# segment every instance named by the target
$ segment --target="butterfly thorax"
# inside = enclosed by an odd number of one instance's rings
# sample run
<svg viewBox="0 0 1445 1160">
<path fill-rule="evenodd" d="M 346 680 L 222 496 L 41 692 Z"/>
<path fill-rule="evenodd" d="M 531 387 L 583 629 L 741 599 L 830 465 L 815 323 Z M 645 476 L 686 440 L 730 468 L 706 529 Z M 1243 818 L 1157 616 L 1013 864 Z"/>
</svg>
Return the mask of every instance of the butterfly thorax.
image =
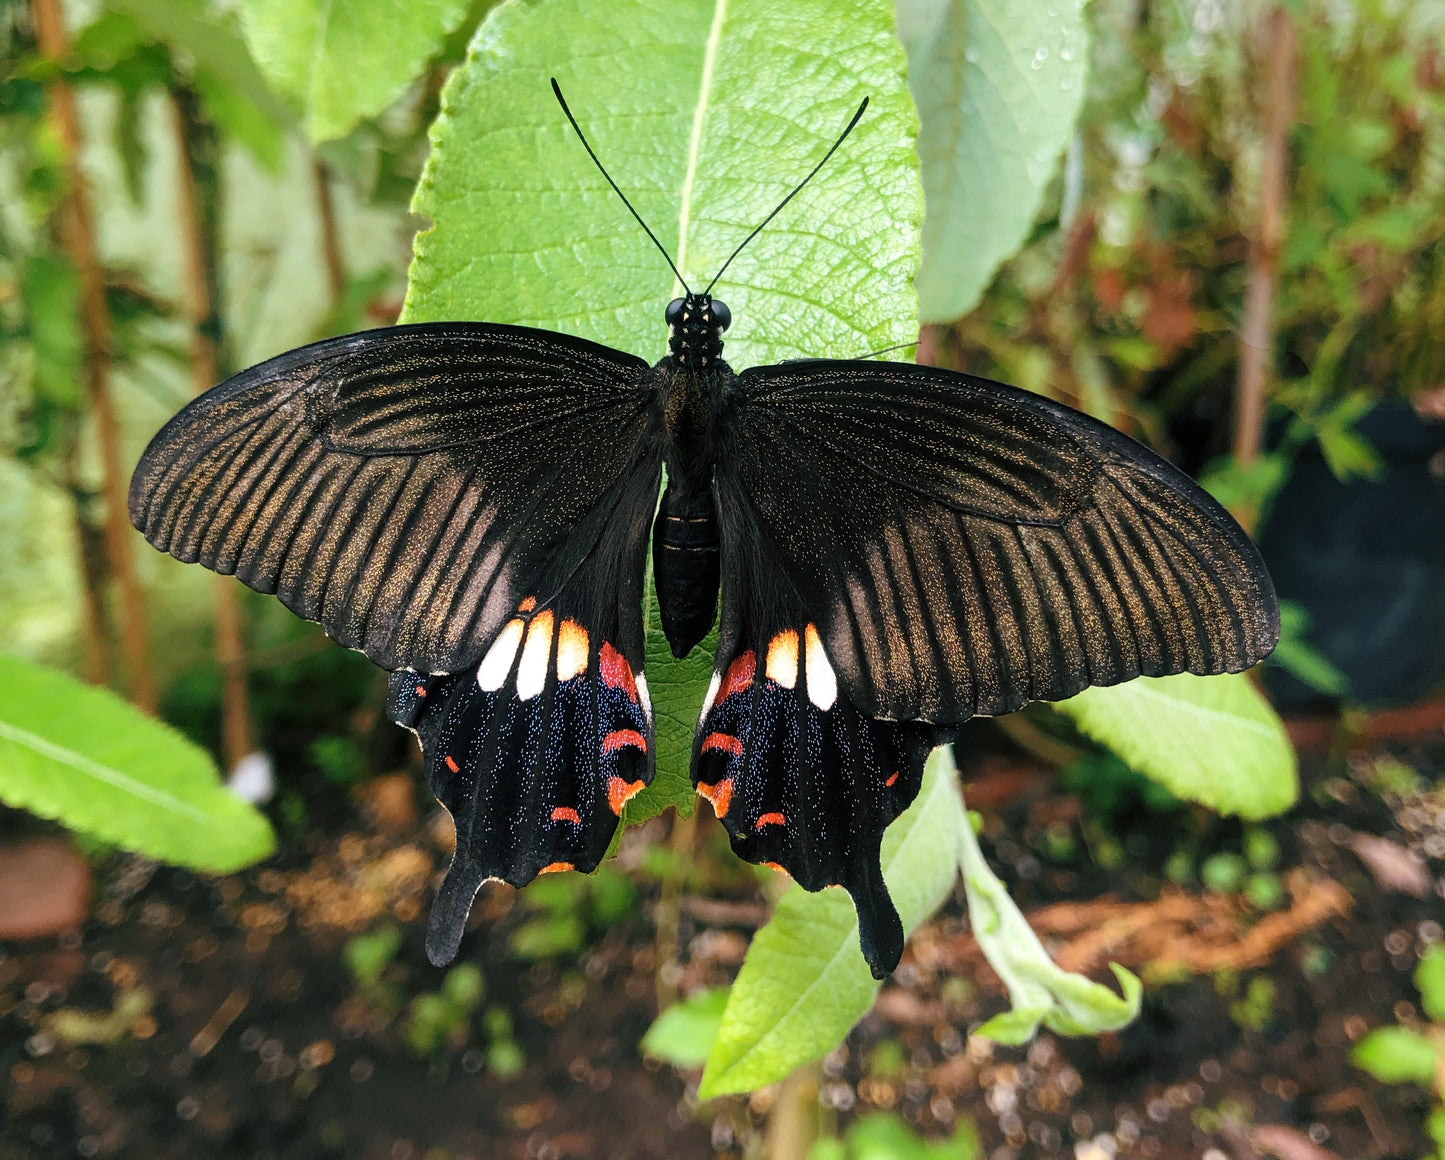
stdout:
<svg viewBox="0 0 1445 1160">
<path fill-rule="evenodd" d="M 717 516 L 712 490 L 719 417 L 737 376 L 722 358 L 722 335 L 731 320 L 727 306 L 705 295 L 690 294 L 669 304 L 665 315 L 670 329 L 669 354 L 654 367 L 664 427 L 663 457 L 669 477 L 654 527 L 653 555 L 655 583 L 664 631 L 675 655 L 682 656 L 704 637 L 714 621 L 719 581 L 719 542 Z"/>
</svg>

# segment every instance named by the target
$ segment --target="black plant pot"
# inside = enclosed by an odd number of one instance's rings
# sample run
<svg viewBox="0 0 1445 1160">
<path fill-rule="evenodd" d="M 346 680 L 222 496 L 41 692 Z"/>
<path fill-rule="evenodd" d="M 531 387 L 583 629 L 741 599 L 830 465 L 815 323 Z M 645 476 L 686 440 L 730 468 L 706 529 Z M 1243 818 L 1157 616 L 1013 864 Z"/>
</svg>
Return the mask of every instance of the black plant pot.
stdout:
<svg viewBox="0 0 1445 1160">
<path fill-rule="evenodd" d="M 1307 639 L 1346 674 L 1351 701 L 1375 707 L 1420 699 L 1445 677 L 1445 425 L 1424 422 L 1407 404 L 1391 402 L 1379 405 L 1355 427 L 1386 461 L 1386 473 L 1377 481 L 1338 482 L 1313 444 L 1301 453 L 1269 516 L 1259 543 L 1281 599 L 1297 601 L 1311 616 Z M 1274 666 L 1266 668 L 1266 685 L 1278 706 L 1295 710 L 1319 706 L 1329 700 Z"/>
</svg>

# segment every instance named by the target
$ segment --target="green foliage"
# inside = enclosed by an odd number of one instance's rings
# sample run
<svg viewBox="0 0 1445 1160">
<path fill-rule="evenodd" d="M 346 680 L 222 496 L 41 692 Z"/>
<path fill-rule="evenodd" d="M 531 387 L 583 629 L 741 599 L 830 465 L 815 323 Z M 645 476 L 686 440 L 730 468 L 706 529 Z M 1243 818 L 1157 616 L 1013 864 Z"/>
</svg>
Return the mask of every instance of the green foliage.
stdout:
<svg viewBox="0 0 1445 1160">
<path fill-rule="evenodd" d="M 1298 792 L 1295 755 L 1277 715 L 1244 675 L 1200 677 L 1185 673 L 1163 678 L 1142 678 L 1111 688 L 1090 688 L 1055 707 L 1072 718 L 1082 732 L 1110 748 L 1134 768 L 1161 783 L 1177 797 L 1199 802 L 1221 813 L 1257 818 L 1280 812 L 1293 804 Z"/>
<path fill-rule="evenodd" d="M 699 991 L 660 1013 L 643 1038 L 640 1045 L 643 1053 L 681 1068 L 701 1067 L 706 1061 L 718 1034 L 729 995 L 729 988 L 711 988 Z"/>
<path fill-rule="evenodd" d="M 439 51 L 445 39 L 469 11 L 469 0 L 412 0 L 407 4 L 371 3 L 366 0 L 242 0 L 242 29 L 257 63 L 278 92 L 295 102 L 303 111 L 306 131 L 314 143 L 343 136 L 365 117 L 374 116 L 393 102 Z"/>
<path fill-rule="evenodd" d="M 446 1049 L 455 1050 L 464 1047 L 469 1038 L 471 1015 L 480 1004 L 484 993 L 484 982 L 480 970 L 472 963 L 460 963 L 448 971 L 439 990 L 420 993 L 412 999 L 403 1033 L 408 1046 L 415 1055 L 423 1058 L 434 1056 Z"/>
<path fill-rule="evenodd" d="M 948 1139 L 929 1141 L 921 1140 L 901 1118 L 894 1114 L 875 1112 L 858 1118 L 849 1127 L 843 1139 L 825 1138 L 815 1141 L 808 1153 L 807 1160 L 975 1160 L 984 1154 L 971 1121 L 960 1121 Z"/>
<path fill-rule="evenodd" d="M 1348 679 L 1326 656 L 1308 643 L 1309 616 L 1303 607 L 1295 602 L 1286 600 L 1280 602 L 1281 622 L 1281 636 L 1277 646 L 1266 663 L 1280 667 L 1315 691 L 1331 696 L 1342 696 L 1348 691 Z"/>
<path fill-rule="evenodd" d="M 385 926 L 371 932 L 355 936 L 346 943 L 343 949 L 343 960 L 356 983 L 364 990 L 375 988 L 380 984 L 383 973 L 393 960 L 402 943 L 402 933 L 394 927 Z"/>
<path fill-rule="evenodd" d="M 1073 0 L 899 0 L 898 32 L 908 51 L 910 84 L 920 113 L 919 148 L 928 207 L 924 228 L 923 259 L 917 282 L 921 315 L 926 322 L 948 322 L 975 308 L 998 265 L 1015 253 L 1029 233 L 1083 100 L 1088 47 L 1081 2 Z"/>
<path fill-rule="evenodd" d="M 991 1018 L 974 1033 L 1014 1046 L 1029 1041 L 1041 1024 L 1061 1035 L 1088 1035 L 1121 1028 L 1138 1014 L 1143 987 L 1135 976 L 1117 964 L 1109 964 L 1123 992 L 1122 998 L 1103 986 L 1055 965 L 1000 881 L 995 877 L 982 855 L 971 827 L 967 827 L 958 846 L 958 865 L 963 878 L 973 932 L 987 960 L 1008 988 L 1011 1010 Z"/>
<path fill-rule="evenodd" d="M 1351 1062 L 1383 1083 L 1431 1085 L 1441 1061 L 1437 1048 L 1429 1039 L 1415 1031 L 1402 1027 L 1376 1029 L 1364 1037 L 1351 1051 Z"/>
<path fill-rule="evenodd" d="M 878 990 L 859 951 L 856 913 L 847 894 L 839 888 L 810 894 L 795 887 L 781 897 L 772 921 L 756 934 L 734 985 L 700 1085 L 702 1099 L 756 1088 L 784 1077 L 800 1064 L 820 1057 L 835 1046 L 870 1006 Z M 930 757 L 918 799 L 884 834 L 882 866 L 887 885 L 908 933 L 929 917 L 948 894 L 955 880 L 959 834 L 969 829 L 955 782 L 951 752 L 941 748 Z"/>
<path fill-rule="evenodd" d="M 1264 1031 L 1273 1019 L 1275 1014 L 1276 986 L 1272 979 L 1261 975 L 1251 978 L 1247 983 L 1244 994 L 1230 1004 L 1230 1017 L 1243 1029 L 1258 1032 Z"/>
<path fill-rule="evenodd" d="M 114 694 L 82 683 L 62 673 L 9 656 L 0 656 L 0 799 L 116 845 L 164 861 L 218 873 L 229 872 L 268 856 L 275 842 L 265 816 L 222 787 L 211 757 L 168 727 L 143 715 Z"/>
<path fill-rule="evenodd" d="M 522 959 L 535 960 L 576 956 L 587 943 L 589 932 L 604 930 L 631 912 L 635 904 L 635 889 L 627 876 L 613 866 L 605 864 L 591 875 L 568 872 L 550 874 L 533 882 L 521 897 L 532 915 L 511 934 L 510 943 L 512 953 Z"/>
</svg>

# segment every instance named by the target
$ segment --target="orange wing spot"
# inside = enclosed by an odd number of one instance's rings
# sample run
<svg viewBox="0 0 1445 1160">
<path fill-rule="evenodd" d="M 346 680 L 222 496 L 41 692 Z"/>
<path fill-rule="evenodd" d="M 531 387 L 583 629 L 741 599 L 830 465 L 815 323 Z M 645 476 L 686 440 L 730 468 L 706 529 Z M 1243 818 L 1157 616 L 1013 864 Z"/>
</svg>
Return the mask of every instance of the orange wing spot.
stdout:
<svg viewBox="0 0 1445 1160">
<path fill-rule="evenodd" d="M 420 684 L 415 686 L 414 692 L 417 696 L 423 698 L 428 695 L 424 686 Z"/>
<path fill-rule="evenodd" d="M 899 772 L 895 772 L 886 780 L 885 785 L 890 788 L 899 780 L 900 774 Z"/>
<path fill-rule="evenodd" d="M 528 596 L 518 605 L 518 611 L 522 613 L 527 613 L 532 611 L 536 606 L 536 598 Z"/>
<path fill-rule="evenodd" d="M 779 863 L 771 861 L 762 862 L 761 865 L 788 876 L 788 871 Z"/>
<path fill-rule="evenodd" d="M 602 744 L 602 753 L 610 753 L 627 746 L 637 747 L 645 753 L 647 749 L 645 736 L 635 730 L 625 729 L 609 732 L 605 737 Z"/>
<path fill-rule="evenodd" d="M 550 817 L 552 821 L 566 821 L 581 825 L 581 819 L 577 810 L 569 807 L 557 807 L 552 810 Z"/>
<path fill-rule="evenodd" d="M 751 649 L 736 657 L 729 667 L 720 686 L 713 706 L 721 703 L 734 693 L 745 691 L 750 688 L 755 678 L 756 666 L 756 655 Z"/>
<path fill-rule="evenodd" d="M 796 630 L 788 629 L 779 633 L 773 638 L 768 647 L 765 669 L 765 674 L 768 679 L 788 689 L 794 688 L 797 680 L 799 664 L 799 635 Z"/>
<path fill-rule="evenodd" d="M 620 816 L 625 803 L 638 793 L 645 787 L 645 783 L 640 780 L 629 783 L 617 776 L 613 776 L 609 779 L 607 788 L 609 805 L 614 813 Z"/>
<path fill-rule="evenodd" d="M 445 756 L 445 763 L 451 772 L 455 774 L 460 771 L 457 763 L 450 754 Z"/>
<path fill-rule="evenodd" d="M 629 663 L 610 643 L 604 642 L 599 651 L 599 667 L 602 680 L 609 687 L 622 689 L 632 702 L 638 703 L 638 695 L 635 680 Z"/>
<path fill-rule="evenodd" d="M 786 819 L 783 813 L 777 812 L 770 812 L 762 815 L 758 818 L 755 824 L 755 830 L 762 830 L 765 826 L 772 825 L 786 825 Z"/>
<path fill-rule="evenodd" d="M 725 752 L 732 755 L 740 755 L 743 749 L 743 743 L 738 737 L 718 732 L 714 732 L 705 738 L 701 747 L 701 752 L 707 752 L 713 750 Z"/>
<path fill-rule="evenodd" d="M 731 778 L 725 778 L 714 785 L 700 784 L 696 786 L 697 793 L 710 802 L 714 809 L 716 817 L 720 819 L 726 815 L 729 810 L 733 788 L 733 782 Z"/>
<path fill-rule="evenodd" d="M 559 861 L 546 865 L 537 872 L 540 874 L 545 874 L 565 871 L 569 871 L 575 869 L 573 863 L 563 861 Z"/>
</svg>

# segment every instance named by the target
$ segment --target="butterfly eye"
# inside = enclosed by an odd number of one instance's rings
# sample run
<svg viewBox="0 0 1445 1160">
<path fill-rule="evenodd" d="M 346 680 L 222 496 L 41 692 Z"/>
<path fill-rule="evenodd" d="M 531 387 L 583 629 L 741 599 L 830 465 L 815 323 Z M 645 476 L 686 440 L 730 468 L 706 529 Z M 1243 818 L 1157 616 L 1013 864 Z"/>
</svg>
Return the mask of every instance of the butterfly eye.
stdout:
<svg viewBox="0 0 1445 1160">
<path fill-rule="evenodd" d="M 727 330 L 731 322 L 731 314 L 729 308 L 721 301 L 714 299 L 711 304 L 711 311 L 714 323 L 721 332 Z"/>
<path fill-rule="evenodd" d="M 674 298 L 667 306 L 665 310 L 665 321 L 670 326 L 680 325 L 685 302 L 684 298 Z"/>
</svg>

